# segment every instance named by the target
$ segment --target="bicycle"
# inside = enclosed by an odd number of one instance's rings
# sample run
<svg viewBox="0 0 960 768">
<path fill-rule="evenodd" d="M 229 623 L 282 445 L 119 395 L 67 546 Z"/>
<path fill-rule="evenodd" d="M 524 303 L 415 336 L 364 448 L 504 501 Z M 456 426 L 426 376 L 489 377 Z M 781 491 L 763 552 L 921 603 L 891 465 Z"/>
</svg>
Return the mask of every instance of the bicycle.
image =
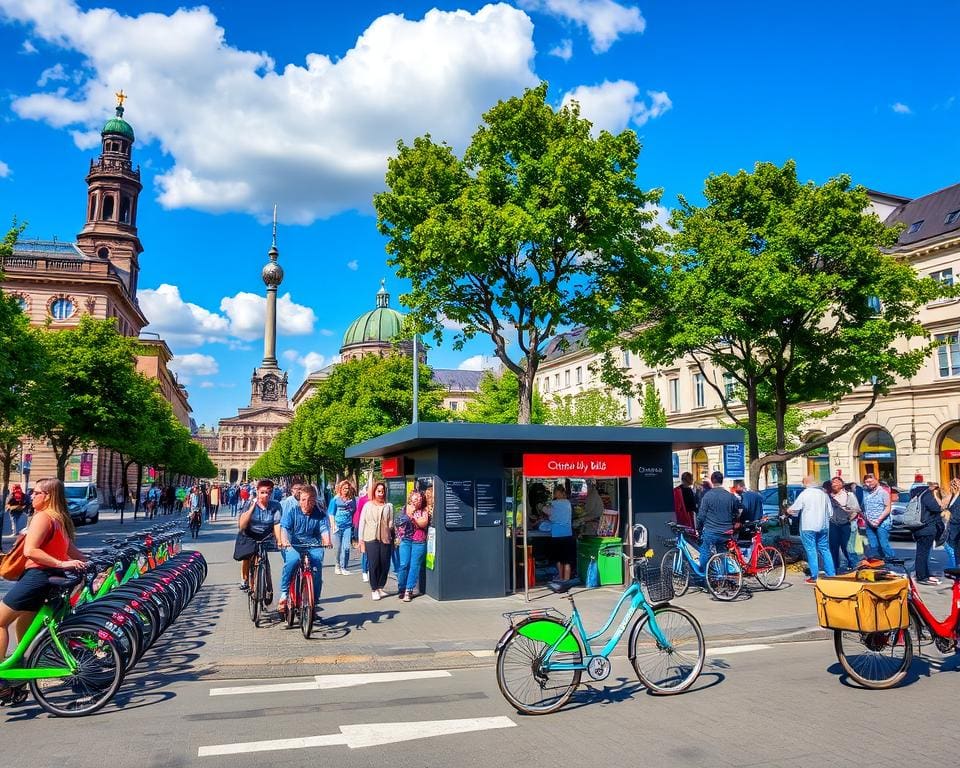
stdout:
<svg viewBox="0 0 960 768">
<path fill-rule="evenodd" d="M 950 613 L 942 620 L 937 619 L 923 601 L 915 579 L 905 567 L 910 560 L 891 558 L 885 564 L 903 567 L 903 573 L 885 569 L 857 568 L 857 574 L 869 573 L 873 580 L 906 578 L 908 583 L 907 601 L 909 614 L 909 626 L 888 631 L 863 633 L 835 629 L 834 644 L 838 660 L 846 673 L 855 681 L 866 688 L 883 689 L 894 687 L 903 680 L 912 662 L 914 654 L 913 641 L 915 636 L 918 649 L 933 644 L 939 652 L 944 654 L 956 651 L 960 628 L 960 568 L 946 568 L 943 574 L 953 581 Z"/>
<path fill-rule="evenodd" d="M 633 579 L 623 592 L 603 627 L 591 635 L 585 628 L 569 589 L 579 584 L 578 580 L 548 583 L 550 590 L 569 599 L 572 611 L 569 618 L 554 609 L 510 612 L 503 614 L 511 624 L 496 646 L 497 659 L 496 670 L 498 686 L 505 699 L 521 713 L 535 715 L 553 713 L 565 704 L 579 685 L 584 671 L 595 681 L 605 680 L 611 669 L 610 657 L 637 611 L 639 615 L 631 626 L 628 643 L 628 656 L 641 683 L 653 694 L 665 695 L 682 693 L 693 684 L 703 668 L 705 653 L 703 633 L 695 617 L 688 610 L 669 604 L 673 595 L 672 580 L 663 578 L 658 569 L 647 569 L 647 557 L 639 557 L 632 562 Z M 597 653 L 592 650 L 591 643 L 608 631 L 628 600 L 626 613 L 611 637 Z"/>
<path fill-rule="evenodd" d="M 272 579 L 268 555 L 269 550 L 267 541 L 258 541 L 253 555 L 250 562 L 248 598 L 248 608 L 251 620 L 255 627 L 259 628 L 263 612 L 272 601 Z"/>
<path fill-rule="evenodd" d="M 755 578 L 765 590 L 775 590 L 781 586 L 785 578 L 785 563 L 781 552 L 773 546 L 764 546 L 762 539 L 762 527 L 770 518 L 765 516 L 756 521 L 749 521 L 742 524 L 741 531 L 752 535 L 749 548 L 743 551 L 736 537 L 735 528 L 726 532 L 730 537 L 726 544 L 728 552 L 735 561 L 738 574 L 730 572 L 728 559 L 711 567 L 711 561 L 707 565 L 708 580 L 713 574 L 724 574 L 715 585 L 716 591 L 724 591 L 727 599 L 733 599 L 739 595 L 744 577 Z"/>
<path fill-rule="evenodd" d="M 302 547 L 295 545 L 291 545 L 300 554 L 300 561 L 292 575 L 286 610 L 283 616 L 288 628 L 292 628 L 298 621 L 304 639 L 309 639 L 314 623 L 314 611 L 315 599 L 313 579 L 314 570 L 309 555 L 309 547 Z"/>
<path fill-rule="evenodd" d="M 0 681 L 26 681 L 35 699 L 45 711 L 55 716 L 72 717 L 91 714 L 99 710 L 112 699 L 123 680 L 124 664 L 114 638 L 104 627 L 82 621 L 82 617 L 59 620 L 57 614 L 70 592 L 83 578 L 83 573 L 72 573 L 63 577 L 50 577 L 50 584 L 58 590 L 40 609 L 10 656 L 0 664 Z M 17 704 L 26 699 L 26 688 L 13 686 L 4 703 Z"/>
<path fill-rule="evenodd" d="M 741 574 L 734 556 L 727 552 L 720 552 L 714 555 L 708 560 L 706 569 L 701 570 L 699 563 L 699 548 L 687 539 L 698 539 L 699 535 L 696 530 L 671 521 L 667 524 L 677 535 L 675 540 L 665 540 L 666 545 L 670 547 L 661 559 L 661 574 L 670 574 L 675 594 L 682 597 L 689 588 L 691 576 L 696 576 L 703 581 L 711 595 L 719 600 L 726 601 L 731 600 L 739 594 Z M 731 594 L 731 586 L 735 586 L 737 590 Z"/>
</svg>

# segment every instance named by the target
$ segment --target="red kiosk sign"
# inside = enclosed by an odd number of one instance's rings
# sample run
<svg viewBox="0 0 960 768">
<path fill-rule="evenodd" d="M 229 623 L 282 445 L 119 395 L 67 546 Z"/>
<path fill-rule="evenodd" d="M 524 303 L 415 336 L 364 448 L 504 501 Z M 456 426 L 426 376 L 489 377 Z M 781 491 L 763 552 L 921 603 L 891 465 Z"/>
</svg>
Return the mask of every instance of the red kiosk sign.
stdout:
<svg viewBox="0 0 960 768">
<path fill-rule="evenodd" d="M 529 477 L 555 477 L 622 478 L 631 476 L 631 459 L 630 455 L 612 454 L 523 454 L 523 475 Z"/>
<path fill-rule="evenodd" d="M 385 478 L 390 478 L 403 477 L 405 473 L 404 457 L 398 456 L 399 457 L 386 458 L 382 460 L 382 476 Z"/>
</svg>

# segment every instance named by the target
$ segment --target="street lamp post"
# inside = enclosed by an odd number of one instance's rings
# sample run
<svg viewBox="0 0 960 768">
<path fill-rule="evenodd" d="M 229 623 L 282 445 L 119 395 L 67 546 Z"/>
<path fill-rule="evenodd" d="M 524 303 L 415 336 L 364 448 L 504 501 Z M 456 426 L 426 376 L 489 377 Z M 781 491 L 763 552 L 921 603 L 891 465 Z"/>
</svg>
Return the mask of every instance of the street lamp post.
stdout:
<svg viewBox="0 0 960 768">
<path fill-rule="evenodd" d="M 418 423 L 419 401 L 419 367 L 418 344 L 418 335 L 415 333 L 413 337 L 413 405 L 412 424 Z"/>
</svg>

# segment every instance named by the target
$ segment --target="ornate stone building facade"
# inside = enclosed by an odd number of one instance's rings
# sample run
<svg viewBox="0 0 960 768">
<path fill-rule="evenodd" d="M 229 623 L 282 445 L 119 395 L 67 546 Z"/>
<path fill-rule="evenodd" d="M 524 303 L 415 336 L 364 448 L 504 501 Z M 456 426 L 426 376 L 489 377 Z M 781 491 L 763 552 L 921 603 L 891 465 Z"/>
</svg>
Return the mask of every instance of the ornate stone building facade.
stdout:
<svg viewBox="0 0 960 768">
<path fill-rule="evenodd" d="M 138 197 L 142 188 L 139 168 L 133 167 L 132 150 L 135 139 L 133 128 L 124 118 L 123 93 L 119 94 L 115 117 L 108 120 L 102 129 L 101 155 L 91 162 L 85 180 L 87 185 L 85 223 L 75 242 L 25 240 L 15 243 L 12 255 L 0 263 L 4 275 L 3 290 L 17 298 L 33 324 L 56 330 L 76 325 L 82 315 L 114 319 L 121 334 L 137 337 L 147 321 L 136 300 L 140 253 L 144 252 L 137 230 Z M 186 391 L 167 368 L 173 354 L 161 338 L 144 338 L 136 366 L 143 374 L 158 381 L 160 389 L 179 421 L 189 427 L 191 410 Z M 95 448 L 75 454 L 68 465 L 66 480 L 95 480 L 104 497 L 119 481 L 119 463 L 109 451 Z M 40 440 L 23 439 L 23 453 L 32 455 L 31 477 L 35 479 L 56 474 L 53 452 Z"/>
</svg>

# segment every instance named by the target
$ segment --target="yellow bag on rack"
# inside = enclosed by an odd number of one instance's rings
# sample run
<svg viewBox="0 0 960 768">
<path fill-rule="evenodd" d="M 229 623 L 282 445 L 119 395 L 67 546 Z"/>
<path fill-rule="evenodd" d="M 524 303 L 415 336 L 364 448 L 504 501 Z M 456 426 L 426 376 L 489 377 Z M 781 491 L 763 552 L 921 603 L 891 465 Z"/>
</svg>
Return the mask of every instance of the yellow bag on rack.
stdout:
<svg viewBox="0 0 960 768">
<path fill-rule="evenodd" d="M 907 578 L 865 582 L 857 580 L 852 573 L 846 576 L 821 578 L 816 582 L 815 591 L 819 625 L 829 629 L 868 632 L 882 632 L 905 628 L 909 625 L 908 596 L 909 588 Z"/>
</svg>

